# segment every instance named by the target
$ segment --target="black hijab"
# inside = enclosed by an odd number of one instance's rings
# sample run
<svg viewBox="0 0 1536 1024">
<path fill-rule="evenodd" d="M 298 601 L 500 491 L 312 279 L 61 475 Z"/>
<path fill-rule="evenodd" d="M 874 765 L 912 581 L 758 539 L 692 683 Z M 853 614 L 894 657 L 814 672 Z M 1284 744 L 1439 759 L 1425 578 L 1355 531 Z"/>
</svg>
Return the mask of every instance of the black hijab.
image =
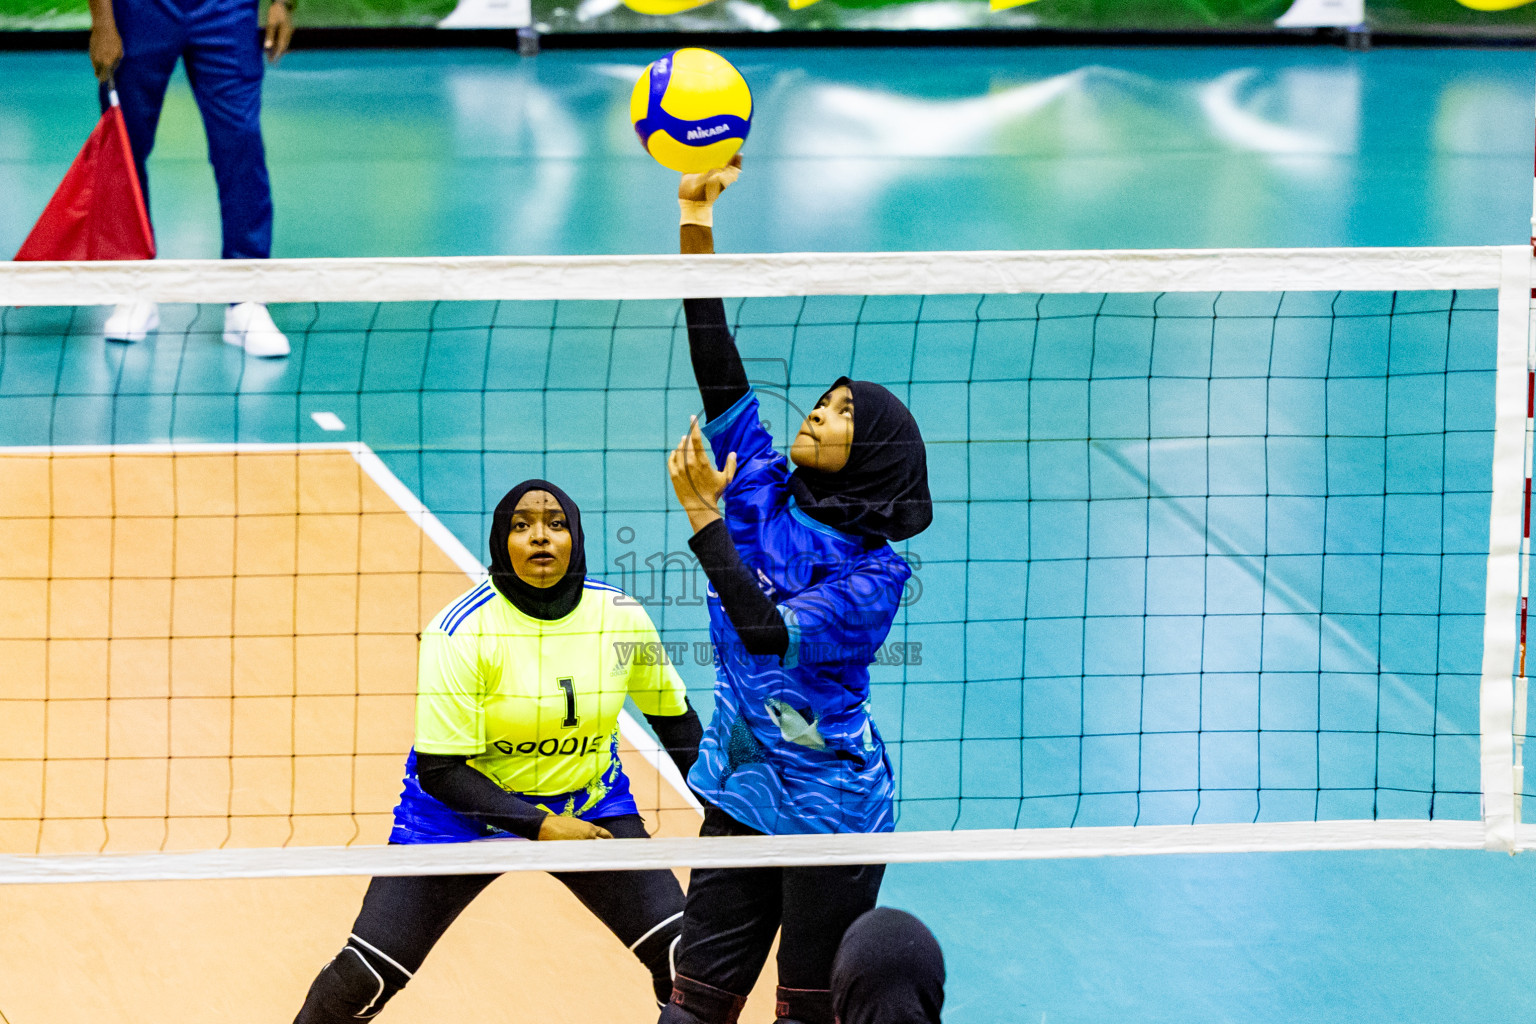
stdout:
<svg viewBox="0 0 1536 1024">
<path fill-rule="evenodd" d="M 543 620 L 554 620 L 569 614 L 576 608 L 582 596 L 586 572 L 586 563 L 579 507 L 563 490 L 544 480 L 530 479 L 516 485 L 501 500 L 495 509 L 490 536 L 491 563 L 489 569 L 492 583 L 503 596 L 526 615 Z M 507 547 L 513 511 L 524 495 L 535 491 L 546 491 L 557 500 L 567 519 L 571 540 L 570 562 L 565 576 L 551 587 L 539 588 L 524 581 L 514 570 Z"/>
<path fill-rule="evenodd" d="M 830 982 L 834 1015 L 839 1024 L 939 1024 L 944 998 L 945 971 L 942 952 L 933 934 L 913 915 L 896 909 L 880 907 L 863 914 L 845 933 L 835 958 Z"/>
<path fill-rule="evenodd" d="M 854 433 L 848 461 L 841 470 L 831 473 L 800 467 L 791 475 L 790 486 L 798 505 L 811 517 L 838 530 L 871 539 L 902 541 L 921 532 L 932 522 L 932 508 L 927 479 L 925 446 L 914 417 L 897 397 L 880 384 L 840 377 L 827 392 L 846 385 L 852 390 L 854 406 Z"/>
</svg>

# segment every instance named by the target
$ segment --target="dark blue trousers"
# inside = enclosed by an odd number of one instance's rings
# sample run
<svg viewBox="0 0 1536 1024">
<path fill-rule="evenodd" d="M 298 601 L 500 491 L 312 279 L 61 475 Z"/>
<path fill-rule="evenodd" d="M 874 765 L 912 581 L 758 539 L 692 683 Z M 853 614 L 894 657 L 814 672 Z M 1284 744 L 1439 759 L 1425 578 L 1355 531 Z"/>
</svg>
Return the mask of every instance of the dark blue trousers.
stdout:
<svg viewBox="0 0 1536 1024">
<path fill-rule="evenodd" d="M 116 84 L 141 184 L 148 200 L 147 158 L 151 150 L 168 82 L 178 58 L 183 60 L 203 120 L 220 201 L 224 258 L 263 258 L 270 257 L 273 215 L 270 186 L 259 122 L 263 59 L 257 16 L 257 0 L 114 0 L 114 13 L 125 53 L 116 73 Z"/>
</svg>

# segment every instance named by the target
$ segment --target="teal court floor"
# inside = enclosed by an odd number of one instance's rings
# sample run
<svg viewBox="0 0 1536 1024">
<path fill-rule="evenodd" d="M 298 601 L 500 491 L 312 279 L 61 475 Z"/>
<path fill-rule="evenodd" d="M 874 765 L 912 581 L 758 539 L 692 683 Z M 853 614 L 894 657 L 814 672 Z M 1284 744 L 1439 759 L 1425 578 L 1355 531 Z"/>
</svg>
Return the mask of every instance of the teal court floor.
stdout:
<svg viewBox="0 0 1536 1024">
<path fill-rule="evenodd" d="M 938 520 L 909 546 L 923 588 L 897 625 L 923 661 L 875 669 L 875 709 L 900 773 L 902 829 L 1477 815 L 1477 712 L 1491 440 L 1492 295 L 1491 294 L 754 300 L 732 307 L 768 419 L 779 436 L 826 382 L 848 369 L 903 390 L 929 439 Z M 741 182 L 720 204 L 717 241 L 731 251 L 1488 244 L 1526 237 L 1536 62 L 1529 53 L 1489 51 L 926 49 L 734 52 L 760 104 Z M 484 548 L 485 512 L 510 482 L 537 473 L 567 484 L 589 514 L 589 561 L 626 587 L 687 598 L 687 581 L 656 574 L 686 530 L 670 503 L 661 454 L 697 405 L 675 302 L 275 307 L 299 347 L 286 363 L 250 363 L 218 342 L 219 310 L 172 307 L 156 340 L 130 349 L 100 341 L 101 310 L 7 310 L 0 322 L 0 445 L 355 440 L 366 442 L 473 551 Z M 981 1022 L 1480 1020 L 1529 1017 L 1536 959 L 1521 929 L 1536 883 L 1532 860 L 1469 852 L 1239 855 L 892 867 L 882 898 L 931 922 L 950 961 L 948 1021 Z M 296 52 L 267 77 L 265 121 L 282 257 L 668 251 L 676 235 L 671 180 L 634 145 L 624 100 L 648 53 Z M 94 120 L 93 89 L 81 54 L 2 54 L 0 249 L 16 247 Z M 217 205 L 185 81 L 173 86 L 150 175 L 162 255 L 217 256 Z M 667 638 L 702 640 L 699 608 L 680 602 L 652 609 Z M 684 675 L 706 708 L 710 669 L 693 664 Z M 349 429 L 325 435 L 310 416 L 335 412 Z"/>
<path fill-rule="evenodd" d="M 1520 242 L 1528 236 L 1532 56 L 1497 50 L 1382 50 L 1363 54 L 1320 49 L 745 50 L 732 52 L 753 88 L 757 107 L 744 176 L 720 211 L 719 247 L 739 251 L 1487 244 Z M 530 62 L 502 52 L 293 52 L 265 79 L 264 124 L 277 213 L 277 256 L 344 256 L 665 252 L 675 243 L 671 176 L 639 151 L 624 104 L 649 51 L 546 52 Z M 96 118 L 89 65 L 79 53 L 0 53 L 0 193 L 0 252 L 14 252 Z M 195 104 L 179 76 L 165 108 L 149 175 L 162 256 L 218 256 L 217 208 Z"/>
</svg>

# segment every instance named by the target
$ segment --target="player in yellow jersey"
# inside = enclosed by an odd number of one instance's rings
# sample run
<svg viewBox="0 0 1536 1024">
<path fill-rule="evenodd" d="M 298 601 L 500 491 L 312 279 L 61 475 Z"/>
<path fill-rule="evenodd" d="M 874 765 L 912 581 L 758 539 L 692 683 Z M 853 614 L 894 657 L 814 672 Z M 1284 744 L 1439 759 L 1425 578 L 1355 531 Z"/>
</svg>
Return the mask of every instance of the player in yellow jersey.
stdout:
<svg viewBox="0 0 1536 1024">
<path fill-rule="evenodd" d="M 627 697 L 635 701 L 685 776 L 697 756 L 701 728 L 678 676 L 661 652 L 655 628 L 643 608 L 609 585 L 587 578 L 579 508 L 561 489 L 545 481 L 529 479 L 511 490 L 497 506 L 492 525 L 490 578 L 445 608 L 422 634 L 415 738 L 390 843 L 414 844 L 515 837 L 540 840 L 647 837 L 618 755 L 618 717 Z M 295 1024 L 337 1024 L 371 1018 L 413 975 L 444 930 L 496 875 L 375 877 L 344 949 L 317 975 Z M 673 951 L 681 926 L 684 894 L 671 872 L 659 870 L 555 874 L 649 969 L 659 1003 L 671 994 Z"/>
</svg>

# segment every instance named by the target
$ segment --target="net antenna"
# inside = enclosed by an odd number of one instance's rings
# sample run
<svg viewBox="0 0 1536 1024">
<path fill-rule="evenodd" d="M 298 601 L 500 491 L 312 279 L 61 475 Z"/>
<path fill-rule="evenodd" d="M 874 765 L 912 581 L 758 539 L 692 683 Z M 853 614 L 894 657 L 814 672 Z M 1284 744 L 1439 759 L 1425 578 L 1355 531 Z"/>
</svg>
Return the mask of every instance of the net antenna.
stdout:
<svg viewBox="0 0 1536 1024">
<path fill-rule="evenodd" d="M 1517 826 L 1523 823 L 1521 814 L 1524 785 L 1523 753 L 1527 732 L 1529 690 L 1526 669 L 1530 572 L 1530 555 L 1533 447 L 1536 443 L 1536 159 L 1533 159 L 1533 212 L 1531 224 L 1531 241 L 1533 264 L 1528 359 L 1523 526 L 1520 559 L 1520 595 L 1519 652 L 1514 685 L 1513 735 L 1514 815 Z"/>
<path fill-rule="evenodd" d="M 677 299 L 729 295 L 745 352 L 785 357 L 799 387 L 835 358 L 909 395 L 951 496 L 939 500 L 952 537 L 993 516 L 963 561 L 920 546 L 924 602 L 906 611 L 891 639 L 923 641 L 922 660 L 877 666 L 878 718 L 900 760 L 899 831 L 871 836 L 818 835 L 547 844 L 496 842 L 385 848 L 372 830 L 354 845 L 292 841 L 109 853 L 94 848 L 0 854 L 0 882 L 386 874 L 1046 858 L 1187 852 L 1409 848 L 1518 850 L 1536 838 L 1517 824 L 1526 696 L 1523 649 L 1532 429 L 1532 246 L 1507 247 L 824 254 L 18 264 L 0 266 L 2 326 L 0 373 L 24 380 L 42 353 L 55 352 L 48 393 L 22 396 L 44 411 L 46 457 L 68 461 L 57 434 L 91 425 L 58 410 L 164 398 L 170 447 L 229 409 L 239 438 L 271 427 L 251 393 L 279 387 L 239 360 L 236 383 L 214 393 L 198 385 L 224 371 L 199 321 L 125 357 L 105 390 L 65 394 L 64 342 L 90 332 L 90 312 L 50 313 L 46 307 L 97 307 L 131 298 L 213 305 L 237 299 L 302 305 L 275 311 L 296 340 L 286 449 L 302 441 L 316 395 L 364 437 L 338 458 L 389 462 L 384 512 L 461 539 L 482 537 L 489 483 L 555 458 L 550 436 L 505 432 L 505 407 L 542 422 L 574 401 L 598 402 L 614 434 L 568 454 L 629 481 L 660 466 L 660 444 L 632 431 L 665 413 L 667 434 L 695 408 Z M 1326 395 L 1364 324 L 1380 367 L 1346 374 L 1336 411 L 1345 415 L 1366 381 L 1385 414 L 1395 331 L 1486 362 L 1406 371 L 1444 390 L 1455 374 L 1472 374 L 1478 423 L 1415 428 L 1442 452 L 1455 434 L 1468 479 L 1425 496 L 1441 517 L 1454 498 L 1471 548 L 1426 553 L 1482 569 L 1474 606 L 1422 616 L 1466 625 L 1472 667 L 1441 670 L 1437 639 L 1414 669 L 1360 663 L 1383 643 L 1380 569 L 1369 645 L 1339 625 L 1318 592 L 1267 575 L 1268 543 L 1242 531 L 1272 511 L 1267 477 L 1235 496 L 1261 511 L 1215 524 L 1211 510 L 1230 497 L 1210 486 L 1212 438 L 1243 433 L 1213 422 L 1211 393 L 1227 387 L 1236 415 L 1277 393 Z M 1056 576 L 1055 610 L 1036 607 L 991 547 L 1028 541 L 1023 512 L 1054 524 L 1044 540 L 1124 499 L 1141 515 L 1141 547 L 1114 555 L 1153 577 L 1191 558 L 1194 611 L 1163 612 L 1145 583 L 1138 608 L 1112 614 L 1089 609 L 1098 555 L 1076 554 L 1029 550 L 1030 578 Z M 1248 626 L 1225 613 L 1212 565 L 1232 588 L 1284 606 L 1255 613 L 1281 635 L 1245 643 L 1245 666 L 1166 670 L 1121 663 L 1090 639 L 1139 620 L 1145 661 L 1149 624 L 1197 630 L 1188 648 L 1216 650 L 1206 634 Z M 1323 697 L 1375 695 L 1377 720 L 1362 726 L 1270 724 L 1260 695 L 1224 724 L 1221 687 L 1297 686 L 1300 679 Z M 1152 394 L 1155 378 L 1172 412 L 1203 411 L 1173 427 L 1095 432 L 1083 396 Z M 1365 441 L 1385 452 L 1388 433 L 1329 427 L 1326 398 L 1311 401 L 1320 425 L 1290 432 L 1329 469 L 1332 449 Z M 1289 628 L 1355 669 L 1295 669 L 1274 673 L 1261 663 Z M 600 511 L 644 518 L 662 552 L 679 549 L 671 505 L 634 506 L 626 483 Z M 1363 778 L 1284 780 L 1318 761 L 1327 743 L 1362 753 Z M 701 640 L 700 611 L 673 603 L 653 608 L 663 639 Z M 1082 422 L 1050 437 L 1019 396 L 1052 394 Z M 1281 369 L 1282 327 L 1323 343 L 1313 370 Z M 405 744 L 387 751 L 352 749 L 353 760 L 377 757 L 387 797 L 396 791 Z M 1212 366 L 1218 336 L 1251 366 L 1254 351 L 1270 352 L 1270 365 L 1232 374 Z M 1474 721 L 1453 735 L 1442 728 L 1442 674 Z M 1384 745 L 1411 748 L 1416 782 L 1383 779 Z M 482 435 L 429 434 L 427 413 L 450 408 Z M 0 822 L 49 825 L 47 804 L 12 799 Z M 1116 492 L 1054 495 L 1044 485 L 1095 473 Z M 1194 694 L 1195 725 L 1159 726 L 1175 692 Z M 993 620 L 971 607 L 970 575 L 1000 604 Z M 1323 539 L 1303 553 L 1320 567 L 1340 554 Z M 42 767 L 0 754 L 0 771 L 42 772 Z M 1094 717 L 1130 706 L 1139 719 L 1108 725 Z M 1383 482 L 1361 500 L 1414 497 Z M 1428 727 L 1384 722 L 1382 711 L 1416 714 Z M 1135 347 L 1113 339 L 1139 338 L 1144 364 L 1115 363 Z M 1242 436 L 1264 450 L 1272 432 L 1267 421 Z M 458 546 L 456 587 L 478 562 Z M 660 380 L 650 391 L 625 387 L 626 375 Z M 1289 809 L 1284 820 L 1261 820 L 1262 803 Z M 1051 723 L 1021 720 L 1054 700 Z M 969 412 L 987 394 L 997 422 Z M 29 430 L 30 419 L 5 415 L 5 430 Z M 1052 772 L 1068 780 L 1059 792 L 1039 788 Z M 546 360 L 498 364 L 512 350 Z M 1124 427 L 1126 402 L 1102 402 Z M 1242 755 L 1223 781 L 1222 756 Z M 1092 703 L 1089 690 L 1128 697 Z M 1003 699 L 1023 688 L 1023 710 Z M 338 642 L 361 644 L 357 625 Z M 184 361 L 174 374 L 153 360 Z"/>
</svg>

